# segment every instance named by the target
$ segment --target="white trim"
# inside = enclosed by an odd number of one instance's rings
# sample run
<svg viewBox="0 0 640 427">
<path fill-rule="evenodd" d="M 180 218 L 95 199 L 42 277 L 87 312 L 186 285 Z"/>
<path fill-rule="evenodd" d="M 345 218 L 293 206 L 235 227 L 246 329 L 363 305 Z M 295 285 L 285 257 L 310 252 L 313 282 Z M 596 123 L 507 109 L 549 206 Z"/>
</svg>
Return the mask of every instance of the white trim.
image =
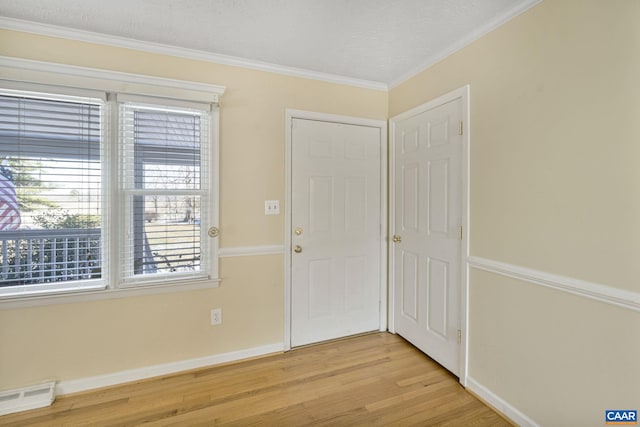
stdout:
<svg viewBox="0 0 640 427">
<path fill-rule="evenodd" d="M 393 243 L 390 237 L 394 232 L 395 216 L 395 175 L 396 171 L 395 164 L 396 159 L 394 147 L 395 147 L 395 138 L 396 122 L 395 118 L 389 118 L 389 128 L 388 165 L 388 221 L 387 226 L 388 230 L 387 239 L 387 252 L 388 256 L 387 260 L 388 268 L 387 274 L 388 290 L 388 330 L 392 333 L 396 334 L 395 325 L 395 304 L 394 281 L 394 256 Z"/>
<path fill-rule="evenodd" d="M 389 284 L 387 280 L 388 272 L 388 253 L 387 246 L 389 225 L 388 220 L 388 153 L 389 149 L 388 140 L 388 121 L 384 121 L 380 129 L 381 135 L 381 182 L 380 195 L 381 199 L 380 236 L 380 252 L 381 256 L 380 269 L 380 322 L 379 331 L 386 331 L 388 328 L 388 298 Z"/>
<path fill-rule="evenodd" d="M 292 136 L 291 132 L 292 122 L 294 118 L 373 127 L 380 129 L 381 156 L 380 160 L 381 174 L 380 250 L 380 277 L 379 330 L 384 332 L 387 328 L 388 309 L 387 256 L 387 177 L 387 154 L 388 150 L 387 121 L 340 115 L 313 112 L 302 110 L 286 109 L 285 118 L 285 208 L 284 215 L 285 219 L 284 274 L 284 341 L 286 350 L 291 349 L 291 219 L 291 204 L 292 178 L 291 174 L 292 162 Z"/>
<path fill-rule="evenodd" d="M 492 260 L 479 257 L 471 256 L 466 260 L 470 267 L 483 270 L 538 285 L 558 290 L 575 295 L 598 301 L 635 311 L 640 312 L 640 293 L 586 281 L 579 279 L 563 276 Z"/>
<path fill-rule="evenodd" d="M 284 245 L 263 245 L 261 246 L 253 246 L 231 247 L 224 247 L 219 250 L 219 257 L 222 258 L 232 257 L 253 256 L 280 254 L 284 253 Z"/>
<path fill-rule="evenodd" d="M 275 343 L 267 345 L 220 354 L 185 360 L 123 371 L 102 375 L 73 380 L 61 381 L 57 384 L 56 389 L 57 395 L 62 395 L 131 382 L 154 377 L 167 375 L 189 370 L 243 360 L 249 358 L 282 352 L 284 348 L 282 343 Z"/>
<path fill-rule="evenodd" d="M 209 160 L 210 168 L 208 172 L 210 183 L 210 190 L 209 199 L 211 204 L 210 209 L 211 209 L 210 216 L 211 223 L 208 228 L 212 226 L 220 229 L 220 131 L 220 110 L 218 104 L 213 104 L 210 115 L 211 119 L 209 133 L 210 131 L 210 140 L 212 145 L 209 151 Z M 220 237 L 212 239 L 208 247 L 209 251 L 209 259 L 211 271 L 215 272 L 216 278 L 220 276 L 219 264 L 220 248 Z"/>
<path fill-rule="evenodd" d="M 540 427 L 537 423 L 513 406 L 497 395 L 481 384 L 473 378 L 469 376 L 467 379 L 467 384 L 466 388 L 490 405 L 496 410 L 521 427 Z"/>
<path fill-rule="evenodd" d="M 461 303 L 460 314 L 461 318 L 460 323 L 462 333 L 461 348 L 462 359 L 460 362 L 460 382 L 464 387 L 467 383 L 467 379 L 469 355 L 469 315 L 468 311 L 469 305 L 469 272 L 467 264 L 464 260 L 468 258 L 470 249 L 469 238 L 471 234 L 470 209 L 471 205 L 470 196 L 471 159 L 470 155 L 471 133 L 472 132 L 470 111 L 471 107 L 471 99 L 470 86 L 467 85 L 462 88 L 462 116 L 463 124 L 461 177 L 462 183 L 462 194 L 461 225 L 463 226 L 461 256 L 462 256 L 461 274 L 460 278 L 461 282 L 461 292 L 460 299 Z"/>
<path fill-rule="evenodd" d="M 179 283 L 162 283 L 145 286 L 122 288 L 112 288 L 96 290 L 84 290 L 75 292 L 71 294 L 67 293 L 28 296 L 12 299 L 6 299 L 0 300 L 0 311 L 5 310 L 61 304 L 88 302 L 102 300 L 126 298 L 178 292 L 192 291 L 217 288 L 221 280 L 218 278 L 208 278 L 210 279 L 195 280 Z"/>
<path fill-rule="evenodd" d="M 67 87 L 83 87 L 94 90 L 134 94 L 181 99 L 187 99 L 191 101 L 210 102 L 217 103 L 226 89 L 225 86 L 189 81 L 156 77 L 144 75 L 39 61 L 4 56 L 0 56 L 0 79 L 62 86 Z"/>
<path fill-rule="evenodd" d="M 157 109 L 166 110 L 169 108 L 176 108 L 181 112 L 186 109 L 191 111 L 195 110 L 199 112 L 204 111 L 208 113 L 212 110 L 212 102 L 198 102 L 164 98 L 155 96 L 120 93 L 115 93 L 113 99 L 118 104 L 133 104 L 148 109 Z M 213 103 L 215 106 L 216 102 Z M 217 99 L 217 97 L 212 98 Z"/>
<path fill-rule="evenodd" d="M 460 319 L 461 341 L 459 359 L 459 380 L 462 385 L 466 386 L 468 368 L 469 348 L 468 342 L 469 338 L 468 307 L 469 307 L 468 294 L 469 285 L 467 264 L 465 261 L 468 257 L 469 252 L 470 220 L 470 130 L 470 86 L 466 85 L 395 116 L 390 119 L 389 172 L 389 235 L 394 234 L 395 214 L 395 133 L 396 123 L 460 98 L 462 102 L 462 109 L 461 116 L 463 121 L 462 150 L 460 173 L 461 173 L 461 224 L 463 228 L 463 238 L 461 243 L 460 276 Z M 395 334 L 394 309 L 394 298 L 395 286 L 393 274 L 394 257 L 393 244 L 388 238 L 389 267 L 388 271 L 389 293 L 389 330 Z"/>
<path fill-rule="evenodd" d="M 415 67 L 388 83 L 389 90 L 398 86 L 442 60 L 460 50 L 519 15 L 541 2 L 543 0 L 529 0 L 523 3 L 521 2 L 511 9 L 497 16 L 482 26 L 446 48 L 446 49 L 439 51 L 428 57 Z"/>
<path fill-rule="evenodd" d="M 0 92 L 16 97 L 25 97 L 36 96 L 42 99 L 78 101 L 78 99 L 84 102 L 95 103 L 96 98 L 104 103 L 107 103 L 107 95 L 106 91 L 65 87 L 34 83 L 30 83 L 6 80 L 1 80 Z M 0 57 L 1 62 L 3 57 Z"/>
<path fill-rule="evenodd" d="M 285 206 L 284 213 L 284 242 L 285 246 L 284 261 L 284 344 L 287 351 L 291 349 L 291 249 L 291 244 L 292 236 L 291 231 L 292 223 L 291 219 L 292 185 L 292 178 L 291 174 L 292 162 L 292 120 L 297 110 L 292 110 L 286 109 L 285 114 L 285 190 L 284 204 Z"/>
<path fill-rule="evenodd" d="M 342 123 L 352 125 L 366 126 L 375 128 L 386 129 L 387 123 L 385 120 L 370 119 L 358 117 L 335 114 L 324 113 L 293 109 L 286 109 L 286 118 L 287 124 L 290 124 L 290 120 L 294 118 L 337 123 Z"/>
<path fill-rule="evenodd" d="M 141 51 L 146 52 L 214 63 L 303 78 L 350 86 L 383 91 L 388 91 L 388 86 L 384 83 L 347 77 L 281 65 L 243 58 L 162 44 L 135 40 L 126 38 L 38 23 L 4 17 L 0 17 L 0 28 L 80 41 Z"/>
</svg>

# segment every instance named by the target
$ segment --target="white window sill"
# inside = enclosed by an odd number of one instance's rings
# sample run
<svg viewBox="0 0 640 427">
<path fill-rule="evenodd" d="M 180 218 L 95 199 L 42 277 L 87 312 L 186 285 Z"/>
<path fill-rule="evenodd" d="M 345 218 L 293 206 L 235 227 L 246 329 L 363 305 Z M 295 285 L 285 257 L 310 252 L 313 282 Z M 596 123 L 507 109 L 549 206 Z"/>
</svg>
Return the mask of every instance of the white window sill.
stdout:
<svg viewBox="0 0 640 427">
<path fill-rule="evenodd" d="M 219 287 L 221 280 L 220 278 L 211 278 L 207 279 L 187 280 L 181 282 L 146 284 L 134 287 L 130 287 L 113 289 L 76 289 L 54 293 L 35 295 L 20 295 L 0 298 L 0 310 L 4 310 L 51 305 L 95 301 L 100 300 L 124 298 L 158 294 L 170 293 L 215 288 Z"/>
</svg>

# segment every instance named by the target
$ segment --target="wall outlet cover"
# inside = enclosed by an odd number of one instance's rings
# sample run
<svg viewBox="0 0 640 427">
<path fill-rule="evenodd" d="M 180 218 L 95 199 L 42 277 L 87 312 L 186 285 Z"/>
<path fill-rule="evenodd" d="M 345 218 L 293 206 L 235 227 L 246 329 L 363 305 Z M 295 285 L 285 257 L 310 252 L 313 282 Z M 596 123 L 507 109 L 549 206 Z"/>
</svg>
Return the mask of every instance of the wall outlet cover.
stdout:
<svg viewBox="0 0 640 427">
<path fill-rule="evenodd" d="M 210 319 L 213 326 L 222 324 L 222 310 L 221 308 L 211 309 L 211 314 Z"/>
</svg>

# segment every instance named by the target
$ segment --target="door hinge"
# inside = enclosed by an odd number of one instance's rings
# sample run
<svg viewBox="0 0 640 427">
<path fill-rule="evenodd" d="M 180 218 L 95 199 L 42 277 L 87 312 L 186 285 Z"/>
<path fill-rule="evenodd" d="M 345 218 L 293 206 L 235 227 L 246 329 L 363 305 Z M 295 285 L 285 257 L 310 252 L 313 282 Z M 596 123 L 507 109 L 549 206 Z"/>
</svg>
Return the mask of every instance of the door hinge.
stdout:
<svg viewBox="0 0 640 427">
<path fill-rule="evenodd" d="M 458 133 L 459 135 L 463 135 L 463 121 L 459 121 Z"/>
<path fill-rule="evenodd" d="M 460 346 L 461 342 L 461 330 L 459 330 L 461 329 L 457 330 L 457 341 Z"/>
<path fill-rule="evenodd" d="M 463 240 L 463 229 L 462 225 L 459 225 L 458 230 L 458 236 L 459 240 Z"/>
</svg>

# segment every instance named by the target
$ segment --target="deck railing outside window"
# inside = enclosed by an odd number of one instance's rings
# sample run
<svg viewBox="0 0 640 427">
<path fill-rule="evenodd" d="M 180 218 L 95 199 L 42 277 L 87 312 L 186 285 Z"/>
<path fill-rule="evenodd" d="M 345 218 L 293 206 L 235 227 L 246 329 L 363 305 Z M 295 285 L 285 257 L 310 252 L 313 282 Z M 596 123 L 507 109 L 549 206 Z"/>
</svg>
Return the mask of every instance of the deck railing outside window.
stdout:
<svg viewBox="0 0 640 427">
<path fill-rule="evenodd" d="M 100 240 L 100 228 L 84 229 L 71 229 L 39 230 L 21 230 L 17 232 L 0 231 L 0 286 L 10 286 L 64 281 L 71 280 L 83 280 L 101 277 Z"/>
</svg>

